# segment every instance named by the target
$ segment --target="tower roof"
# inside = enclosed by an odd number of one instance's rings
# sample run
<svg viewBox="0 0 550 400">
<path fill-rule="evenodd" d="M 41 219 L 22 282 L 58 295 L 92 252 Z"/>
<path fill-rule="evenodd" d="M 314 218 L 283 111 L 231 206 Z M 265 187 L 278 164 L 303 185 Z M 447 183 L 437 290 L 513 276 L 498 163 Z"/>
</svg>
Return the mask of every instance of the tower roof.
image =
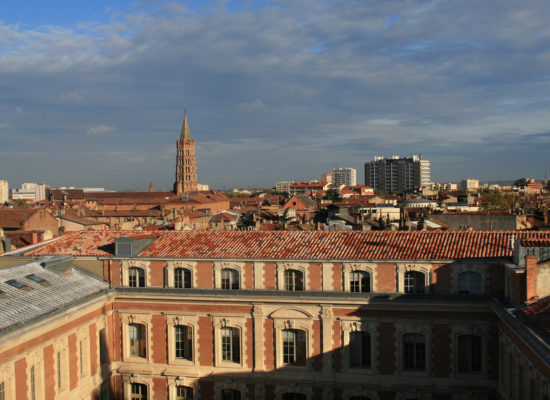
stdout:
<svg viewBox="0 0 550 400">
<path fill-rule="evenodd" d="M 181 136 L 180 140 L 182 141 L 186 141 L 191 140 L 190 133 L 188 125 L 188 123 L 186 115 L 186 111 L 184 111 L 184 119 L 182 125 L 181 132 Z"/>
</svg>

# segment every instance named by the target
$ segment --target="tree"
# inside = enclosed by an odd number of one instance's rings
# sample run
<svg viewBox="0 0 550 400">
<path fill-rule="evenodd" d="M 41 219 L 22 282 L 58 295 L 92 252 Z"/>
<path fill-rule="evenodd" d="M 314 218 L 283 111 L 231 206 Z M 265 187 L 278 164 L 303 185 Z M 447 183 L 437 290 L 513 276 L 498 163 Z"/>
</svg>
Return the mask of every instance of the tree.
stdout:
<svg viewBox="0 0 550 400">
<path fill-rule="evenodd" d="M 333 202 L 338 202 L 342 200 L 342 197 L 337 190 L 333 189 L 329 189 L 325 194 L 323 198 L 323 199 L 327 200 L 331 200 Z"/>
</svg>

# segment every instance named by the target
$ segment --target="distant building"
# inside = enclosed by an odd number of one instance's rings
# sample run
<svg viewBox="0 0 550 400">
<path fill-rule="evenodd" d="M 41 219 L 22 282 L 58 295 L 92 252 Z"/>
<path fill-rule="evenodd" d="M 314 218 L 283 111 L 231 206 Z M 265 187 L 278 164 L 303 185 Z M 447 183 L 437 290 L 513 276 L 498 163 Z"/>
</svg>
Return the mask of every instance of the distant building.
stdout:
<svg viewBox="0 0 550 400">
<path fill-rule="evenodd" d="M 356 186 L 356 169 L 352 168 L 336 168 L 332 170 L 332 184 L 342 184 L 349 187 Z"/>
<path fill-rule="evenodd" d="M 429 185 L 431 177 L 430 166 L 430 161 L 422 159 L 422 155 L 413 155 L 409 157 L 401 157 L 394 155 L 390 158 L 386 158 L 381 156 L 375 156 L 372 161 L 365 163 L 365 185 L 386 193 L 394 191 L 405 191 L 420 188 Z"/>
<path fill-rule="evenodd" d="M 276 183 L 276 191 L 281 193 L 282 192 L 290 192 L 290 185 L 295 182 L 291 181 L 279 181 L 277 182 Z"/>
<path fill-rule="evenodd" d="M 176 181 L 174 185 L 174 191 L 178 194 L 185 192 L 195 192 L 198 190 L 197 183 L 197 174 L 195 148 L 195 140 L 191 139 L 187 118 L 185 113 L 181 131 L 181 135 L 180 140 L 177 141 L 177 154 L 176 177 Z"/>
<path fill-rule="evenodd" d="M 0 205 L 8 201 L 9 199 L 9 186 L 8 181 L 2 180 L 0 180 Z"/>
<path fill-rule="evenodd" d="M 467 190 L 477 190 L 479 187 L 479 180 L 475 179 L 466 179 L 461 181 L 461 188 Z"/>
<path fill-rule="evenodd" d="M 49 196 L 50 190 L 50 186 L 43 183 L 23 183 L 20 189 L 12 189 L 12 193 L 11 198 L 14 200 L 27 200 L 31 202 L 38 201 L 46 200 Z"/>
<path fill-rule="evenodd" d="M 323 182 L 332 183 L 333 181 L 333 177 L 331 172 L 326 172 L 321 175 L 321 181 Z"/>
</svg>

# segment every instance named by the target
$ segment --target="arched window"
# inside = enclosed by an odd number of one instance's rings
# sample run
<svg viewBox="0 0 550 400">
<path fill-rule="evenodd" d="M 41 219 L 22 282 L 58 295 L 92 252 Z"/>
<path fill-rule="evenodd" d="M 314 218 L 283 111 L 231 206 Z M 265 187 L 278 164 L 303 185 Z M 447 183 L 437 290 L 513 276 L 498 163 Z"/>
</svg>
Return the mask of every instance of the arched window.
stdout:
<svg viewBox="0 0 550 400">
<path fill-rule="evenodd" d="M 349 400 L 370 400 L 370 398 L 366 396 L 353 396 L 349 397 Z"/>
<path fill-rule="evenodd" d="M 176 391 L 176 400 L 193 400 L 194 393 L 193 388 L 185 386 L 177 386 Z"/>
<path fill-rule="evenodd" d="M 350 292 L 371 292 L 370 286 L 371 288 L 370 277 L 370 273 L 363 271 L 353 271 L 350 275 Z"/>
<path fill-rule="evenodd" d="M 222 389 L 221 392 L 221 399 L 224 400 L 241 400 L 241 393 L 239 390 L 233 389 Z"/>
<path fill-rule="evenodd" d="M 371 338 L 369 333 L 364 331 L 354 331 L 350 332 L 349 353 L 350 368 L 371 368 Z"/>
<path fill-rule="evenodd" d="M 174 287 L 177 288 L 190 288 L 192 287 L 191 282 L 191 272 L 189 269 L 185 268 L 175 268 L 174 271 Z"/>
<path fill-rule="evenodd" d="M 460 273 L 458 277 L 459 289 L 459 294 L 482 294 L 482 282 L 481 275 L 476 272 L 468 271 Z"/>
<path fill-rule="evenodd" d="M 181 325 L 177 325 L 174 327 L 175 331 L 175 357 L 178 359 L 183 359 L 187 360 L 192 361 L 193 345 L 193 341 L 192 328 L 189 326 Z"/>
<path fill-rule="evenodd" d="M 136 267 L 130 267 L 128 270 L 128 283 L 129 287 L 145 287 L 145 272 L 142 268 Z"/>
<path fill-rule="evenodd" d="M 405 293 L 412 294 L 425 293 L 425 274 L 421 272 L 417 271 L 406 271 L 404 277 L 404 289 Z"/>
<path fill-rule="evenodd" d="M 133 400 L 147 400 L 148 398 L 148 390 L 147 385 L 138 383 L 131 383 L 131 394 L 130 399 Z"/>
<path fill-rule="evenodd" d="M 425 339 L 424 335 L 415 333 L 408 333 L 403 335 L 403 370 L 412 371 L 424 371 L 426 366 L 426 354 Z"/>
<path fill-rule="evenodd" d="M 129 325 L 130 356 L 146 358 L 147 354 L 146 343 L 146 325 L 134 323 Z"/>
<path fill-rule="evenodd" d="M 304 287 L 303 282 L 303 274 L 301 271 L 292 269 L 287 269 L 284 273 L 285 286 L 285 290 L 292 291 L 303 291 Z"/>
<path fill-rule="evenodd" d="M 238 328 L 226 327 L 221 329 L 222 360 L 236 363 L 240 363 L 240 332 Z"/>
<path fill-rule="evenodd" d="M 283 364 L 288 365 L 305 366 L 306 362 L 306 333 L 304 330 L 294 329 L 286 329 L 282 331 L 283 339 Z"/>
<path fill-rule="evenodd" d="M 239 271 L 233 269 L 227 268 L 221 270 L 221 289 L 231 289 L 235 290 L 240 288 L 240 282 Z"/>
<path fill-rule="evenodd" d="M 458 373 L 478 373 L 482 371 L 482 341 L 480 336 L 472 335 L 460 335 L 458 338 L 458 347 L 457 351 L 458 355 Z"/>
<path fill-rule="evenodd" d="M 281 395 L 281 400 L 307 400 L 307 399 L 306 395 L 298 393 L 285 393 Z"/>
</svg>

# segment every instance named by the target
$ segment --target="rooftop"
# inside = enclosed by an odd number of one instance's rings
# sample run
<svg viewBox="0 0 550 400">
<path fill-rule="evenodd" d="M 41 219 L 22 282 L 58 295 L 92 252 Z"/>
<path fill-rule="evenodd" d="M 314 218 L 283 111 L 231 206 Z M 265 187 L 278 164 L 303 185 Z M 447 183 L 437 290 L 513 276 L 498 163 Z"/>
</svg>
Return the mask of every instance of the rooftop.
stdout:
<svg viewBox="0 0 550 400">
<path fill-rule="evenodd" d="M 342 260 L 448 260 L 486 258 L 511 258 L 513 254 L 511 246 L 511 236 L 514 235 L 515 240 L 532 239 L 543 239 L 550 240 L 550 231 L 368 231 L 334 232 L 315 231 L 311 232 L 293 231 L 164 231 L 155 233 L 159 237 L 139 254 L 141 258 L 193 258 L 216 259 L 268 259 L 317 260 L 321 259 Z M 83 231 L 69 233 L 47 243 L 22 252 L 26 255 L 34 256 L 49 254 L 59 254 L 77 256 L 113 256 L 114 242 L 115 238 L 132 235 L 138 233 L 130 231 Z"/>
<path fill-rule="evenodd" d="M 0 269 L 0 306 L 2 310 L 0 314 L 0 334 L 12 328 L 33 320 L 39 317 L 70 305 L 108 289 L 108 284 L 97 278 L 73 266 L 72 274 L 64 276 L 45 269 L 41 264 L 45 259 L 40 259 L 26 264 Z M 59 258 L 49 257 L 50 260 Z"/>
</svg>

